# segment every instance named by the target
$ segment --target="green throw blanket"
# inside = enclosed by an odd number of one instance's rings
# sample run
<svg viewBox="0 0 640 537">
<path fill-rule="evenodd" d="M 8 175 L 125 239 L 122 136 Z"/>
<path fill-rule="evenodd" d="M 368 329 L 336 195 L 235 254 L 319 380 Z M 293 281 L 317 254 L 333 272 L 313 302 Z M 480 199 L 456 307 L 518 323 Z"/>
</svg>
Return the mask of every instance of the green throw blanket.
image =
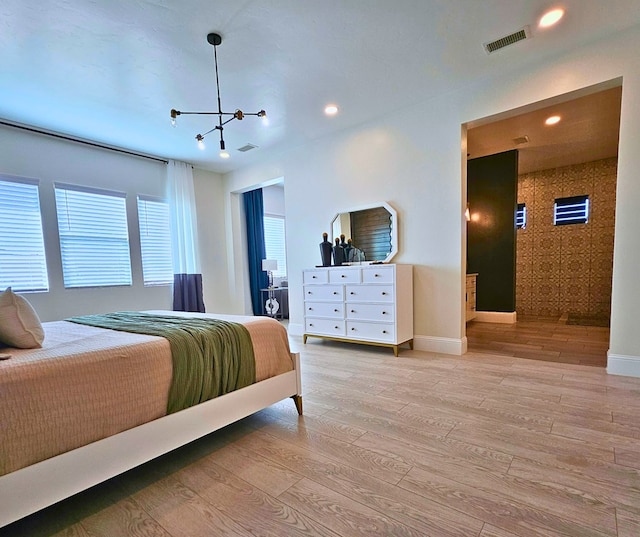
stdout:
<svg viewBox="0 0 640 537">
<path fill-rule="evenodd" d="M 252 343 L 249 333 L 243 325 L 217 319 L 191 318 L 150 314 L 139 312 L 118 312 L 69 318 L 67 321 L 103 328 L 163 337 L 169 341 L 172 355 L 173 367 L 173 377 L 170 389 L 167 413 L 172 413 L 232 391 L 255 383 L 255 361 Z"/>
</svg>

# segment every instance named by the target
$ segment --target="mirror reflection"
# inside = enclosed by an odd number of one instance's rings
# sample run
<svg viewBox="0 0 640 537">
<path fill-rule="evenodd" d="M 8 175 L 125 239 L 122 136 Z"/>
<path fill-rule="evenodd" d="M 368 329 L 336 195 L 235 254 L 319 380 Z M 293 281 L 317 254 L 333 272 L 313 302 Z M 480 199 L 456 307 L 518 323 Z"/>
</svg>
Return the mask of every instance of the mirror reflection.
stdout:
<svg viewBox="0 0 640 537">
<path fill-rule="evenodd" d="M 352 246 L 362 251 L 366 262 L 381 261 L 389 261 L 397 252 L 397 215 L 395 210 L 385 202 L 339 213 L 334 218 L 331 223 L 332 235 L 334 240 L 342 235 L 347 239 L 351 239 Z"/>
</svg>

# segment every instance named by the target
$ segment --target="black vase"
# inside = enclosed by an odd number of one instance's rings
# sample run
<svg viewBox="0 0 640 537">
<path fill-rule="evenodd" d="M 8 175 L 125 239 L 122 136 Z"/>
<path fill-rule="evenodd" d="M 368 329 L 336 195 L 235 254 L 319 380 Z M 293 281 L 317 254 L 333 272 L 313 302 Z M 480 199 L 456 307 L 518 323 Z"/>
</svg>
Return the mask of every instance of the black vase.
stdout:
<svg viewBox="0 0 640 537">
<path fill-rule="evenodd" d="M 344 250 L 340 243 L 340 239 L 336 237 L 335 242 L 335 247 L 334 245 L 333 250 L 334 266 L 341 266 L 344 261 Z"/>
<path fill-rule="evenodd" d="M 323 232 L 323 242 L 319 244 L 321 254 L 322 266 L 326 267 L 331 266 L 332 246 L 328 239 L 328 234 Z"/>
<path fill-rule="evenodd" d="M 343 246 L 344 252 L 344 257 L 346 262 L 350 262 L 354 260 L 351 257 L 351 253 L 353 249 L 352 242 L 350 238 L 345 246 Z"/>
</svg>

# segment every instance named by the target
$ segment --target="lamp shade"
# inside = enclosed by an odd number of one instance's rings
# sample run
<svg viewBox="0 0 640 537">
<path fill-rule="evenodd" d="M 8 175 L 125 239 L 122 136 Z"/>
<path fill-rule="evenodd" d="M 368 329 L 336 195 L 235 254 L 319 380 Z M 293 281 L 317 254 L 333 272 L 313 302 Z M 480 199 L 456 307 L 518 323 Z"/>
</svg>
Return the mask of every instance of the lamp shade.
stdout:
<svg viewBox="0 0 640 537">
<path fill-rule="evenodd" d="M 263 259 L 262 262 L 262 270 L 265 271 L 275 271 L 278 269 L 277 260 L 267 259 Z"/>
</svg>

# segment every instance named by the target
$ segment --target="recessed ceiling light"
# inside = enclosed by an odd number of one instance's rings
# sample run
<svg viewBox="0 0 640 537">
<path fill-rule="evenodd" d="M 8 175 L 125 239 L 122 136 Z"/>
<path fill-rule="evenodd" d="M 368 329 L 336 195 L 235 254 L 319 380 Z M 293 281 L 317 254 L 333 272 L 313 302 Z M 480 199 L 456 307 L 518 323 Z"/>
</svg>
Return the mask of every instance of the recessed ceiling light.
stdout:
<svg viewBox="0 0 640 537">
<path fill-rule="evenodd" d="M 544 14 L 541 18 L 539 22 L 539 28 L 546 28 L 550 27 L 554 25 L 563 17 L 564 13 L 564 9 L 560 8 L 555 9 L 551 10 Z"/>
<path fill-rule="evenodd" d="M 338 108 L 335 104 L 331 104 L 326 106 L 324 110 L 325 114 L 330 116 L 335 115 L 338 113 Z"/>
<path fill-rule="evenodd" d="M 545 120 L 545 124 L 548 125 L 553 125 L 558 123 L 561 119 L 561 117 L 556 115 L 552 116 L 551 116 Z"/>
</svg>

